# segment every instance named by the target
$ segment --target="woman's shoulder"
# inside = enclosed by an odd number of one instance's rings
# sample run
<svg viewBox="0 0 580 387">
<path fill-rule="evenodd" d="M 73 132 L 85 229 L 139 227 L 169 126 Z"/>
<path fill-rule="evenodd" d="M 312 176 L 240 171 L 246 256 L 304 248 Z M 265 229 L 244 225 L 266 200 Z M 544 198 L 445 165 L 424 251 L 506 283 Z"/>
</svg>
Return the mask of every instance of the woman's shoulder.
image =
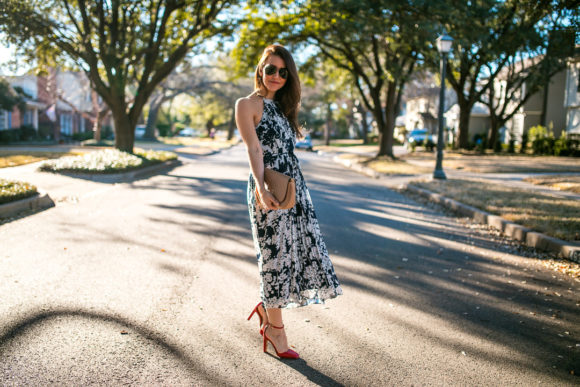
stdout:
<svg viewBox="0 0 580 387">
<path fill-rule="evenodd" d="M 263 105 L 263 98 L 254 92 L 249 95 L 245 97 L 239 98 L 236 102 L 236 107 L 239 109 L 248 109 L 257 111 L 261 109 Z"/>
</svg>

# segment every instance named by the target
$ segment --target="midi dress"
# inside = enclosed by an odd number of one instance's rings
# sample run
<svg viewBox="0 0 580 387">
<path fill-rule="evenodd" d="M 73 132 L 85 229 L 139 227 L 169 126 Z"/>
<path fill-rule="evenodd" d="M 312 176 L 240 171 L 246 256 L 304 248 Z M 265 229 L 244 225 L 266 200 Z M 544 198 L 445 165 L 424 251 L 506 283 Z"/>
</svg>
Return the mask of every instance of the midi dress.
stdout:
<svg viewBox="0 0 580 387">
<path fill-rule="evenodd" d="M 264 166 L 294 178 L 296 185 L 296 203 L 294 207 L 286 210 L 265 210 L 258 205 L 255 193 L 256 185 L 251 172 L 248 183 L 247 196 L 253 239 L 256 250 L 260 276 L 260 296 L 266 308 L 276 308 L 297 307 L 315 303 L 322 303 L 343 293 L 341 288 L 322 237 L 312 201 L 302 173 L 298 159 L 294 153 L 296 138 L 291 126 L 277 102 L 264 98 L 264 107 L 262 117 L 255 130 L 262 147 Z"/>
</svg>

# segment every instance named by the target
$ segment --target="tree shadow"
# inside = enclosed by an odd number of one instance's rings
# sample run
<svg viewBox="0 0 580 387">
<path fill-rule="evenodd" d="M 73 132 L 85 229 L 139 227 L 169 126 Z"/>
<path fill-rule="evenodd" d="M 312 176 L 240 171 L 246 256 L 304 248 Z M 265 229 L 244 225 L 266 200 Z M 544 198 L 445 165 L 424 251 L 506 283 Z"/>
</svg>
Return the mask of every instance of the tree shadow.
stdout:
<svg viewBox="0 0 580 387">
<path fill-rule="evenodd" d="M 102 312 L 97 312 L 78 309 L 71 309 L 64 308 L 43 312 L 33 312 L 22 318 L 18 322 L 4 328 L 4 332 L 0 337 L 0 358 L 9 346 L 11 341 L 23 335 L 32 330 L 36 327 L 56 319 L 63 317 L 69 317 L 87 320 L 96 320 L 111 323 L 128 330 L 136 333 L 142 337 L 153 343 L 163 351 L 169 354 L 181 364 L 190 372 L 202 377 L 210 384 L 219 383 L 216 374 L 210 373 L 201 365 L 182 351 L 179 345 L 171 342 L 166 338 L 162 337 L 159 333 L 129 319 Z"/>
</svg>

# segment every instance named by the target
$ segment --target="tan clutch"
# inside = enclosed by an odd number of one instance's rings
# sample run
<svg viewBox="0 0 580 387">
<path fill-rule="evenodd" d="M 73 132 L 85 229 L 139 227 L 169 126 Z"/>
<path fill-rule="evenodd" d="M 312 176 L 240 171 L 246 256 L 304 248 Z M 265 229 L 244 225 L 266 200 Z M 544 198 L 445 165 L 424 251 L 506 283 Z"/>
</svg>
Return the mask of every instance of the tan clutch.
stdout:
<svg viewBox="0 0 580 387">
<path fill-rule="evenodd" d="M 288 176 L 268 168 L 265 168 L 264 173 L 264 180 L 266 188 L 277 199 L 280 204 L 278 209 L 289 209 L 295 206 L 296 194 L 295 180 Z M 256 189 L 256 197 L 258 198 L 259 194 Z"/>
</svg>

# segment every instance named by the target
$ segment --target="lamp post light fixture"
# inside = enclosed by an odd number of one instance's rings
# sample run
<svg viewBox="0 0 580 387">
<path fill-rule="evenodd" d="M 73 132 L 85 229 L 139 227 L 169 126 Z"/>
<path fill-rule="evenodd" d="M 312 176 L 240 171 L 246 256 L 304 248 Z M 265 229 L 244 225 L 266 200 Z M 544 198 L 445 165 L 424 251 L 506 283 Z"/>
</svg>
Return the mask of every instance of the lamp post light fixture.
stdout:
<svg viewBox="0 0 580 387">
<path fill-rule="evenodd" d="M 444 140 L 444 120 L 443 113 L 444 115 L 445 92 L 445 84 L 447 57 L 448 54 L 451 50 L 453 39 L 445 33 L 437 39 L 437 47 L 438 51 L 441 55 L 440 66 L 441 82 L 439 102 L 438 123 L 437 156 L 435 170 L 433 176 L 436 179 L 447 179 L 442 167 Z"/>
</svg>

